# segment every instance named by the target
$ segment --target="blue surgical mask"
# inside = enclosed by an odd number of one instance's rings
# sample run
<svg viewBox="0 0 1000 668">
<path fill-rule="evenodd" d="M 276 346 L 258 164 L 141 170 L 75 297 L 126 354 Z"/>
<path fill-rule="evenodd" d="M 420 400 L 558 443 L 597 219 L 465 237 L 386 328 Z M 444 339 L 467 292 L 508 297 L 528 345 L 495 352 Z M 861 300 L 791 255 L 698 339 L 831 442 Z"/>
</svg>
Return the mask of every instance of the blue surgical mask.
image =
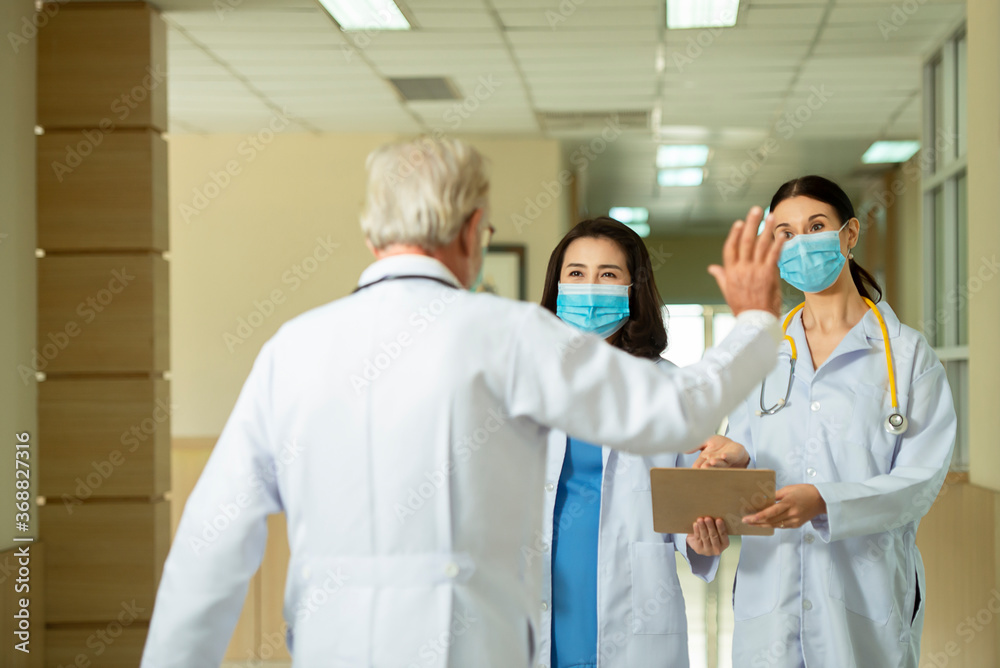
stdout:
<svg viewBox="0 0 1000 668">
<path fill-rule="evenodd" d="M 574 284 L 558 283 L 558 290 L 556 314 L 563 321 L 583 331 L 595 334 L 603 338 L 611 336 L 624 326 L 629 317 L 629 285 L 597 284 Z"/>
<path fill-rule="evenodd" d="M 782 248 L 779 264 L 781 278 L 802 292 L 811 293 L 821 292 L 833 285 L 843 268 L 846 258 L 841 251 L 839 233 L 847 226 L 847 222 L 839 230 L 809 234 L 800 234 L 785 242 Z"/>
</svg>

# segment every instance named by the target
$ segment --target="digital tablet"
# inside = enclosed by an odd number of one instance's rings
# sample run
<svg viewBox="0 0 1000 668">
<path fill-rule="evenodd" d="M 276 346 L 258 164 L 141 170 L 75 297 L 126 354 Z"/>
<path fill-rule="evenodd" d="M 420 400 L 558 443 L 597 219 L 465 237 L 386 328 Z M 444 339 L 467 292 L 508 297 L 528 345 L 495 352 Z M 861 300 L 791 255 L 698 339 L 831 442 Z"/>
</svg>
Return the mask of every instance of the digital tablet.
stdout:
<svg viewBox="0 0 1000 668">
<path fill-rule="evenodd" d="M 700 517 L 722 518 L 726 523 L 729 535 L 774 535 L 773 527 L 750 526 L 742 522 L 743 517 L 773 505 L 775 501 L 775 471 L 752 469 L 721 469 L 653 468 L 650 472 L 654 531 L 661 533 L 691 533 L 694 522 Z"/>
</svg>

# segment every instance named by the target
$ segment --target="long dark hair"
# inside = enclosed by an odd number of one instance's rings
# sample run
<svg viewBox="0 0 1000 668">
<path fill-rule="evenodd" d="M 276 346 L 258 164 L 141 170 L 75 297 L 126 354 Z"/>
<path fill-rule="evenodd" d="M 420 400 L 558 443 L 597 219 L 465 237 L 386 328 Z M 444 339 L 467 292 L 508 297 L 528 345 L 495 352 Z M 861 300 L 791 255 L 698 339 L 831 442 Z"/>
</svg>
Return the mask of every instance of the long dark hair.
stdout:
<svg viewBox="0 0 1000 668">
<path fill-rule="evenodd" d="M 771 200 L 770 208 L 773 212 L 779 203 L 792 197 L 803 196 L 825 203 L 833 207 L 839 216 L 841 225 L 852 218 L 856 217 L 854 207 L 846 193 L 833 181 L 817 175 L 808 175 L 788 181 L 780 187 Z M 881 287 L 873 276 L 853 259 L 848 260 L 851 276 L 860 295 L 877 303 L 882 300 L 883 292 Z"/>
<path fill-rule="evenodd" d="M 629 302 L 629 319 L 614 340 L 614 344 L 621 349 L 638 357 L 658 359 L 667 346 L 667 334 L 663 318 L 663 303 L 655 283 L 649 253 L 638 234 L 622 223 L 609 217 L 600 217 L 580 222 L 569 231 L 551 253 L 546 274 L 541 305 L 555 314 L 559 282 L 566 249 L 574 240 L 582 238 L 605 238 L 617 244 L 626 256 L 627 269 L 632 279 Z"/>
</svg>

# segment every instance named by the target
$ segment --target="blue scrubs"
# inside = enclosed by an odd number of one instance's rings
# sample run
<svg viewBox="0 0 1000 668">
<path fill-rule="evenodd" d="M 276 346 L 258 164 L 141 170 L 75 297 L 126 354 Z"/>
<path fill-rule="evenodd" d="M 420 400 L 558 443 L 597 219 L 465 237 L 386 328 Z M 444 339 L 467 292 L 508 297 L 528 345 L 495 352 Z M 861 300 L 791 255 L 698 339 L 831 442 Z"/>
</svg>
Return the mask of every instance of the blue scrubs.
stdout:
<svg viewBox="0 0 1000 668">
<path fill-rule="evenodd" d="M 556 495 L 553 518 L 551 663 L 552 668 L 597 668 L 597 587 L 600 502 L 603 471 L 603 455 L 601 447 L 569 437 Z"/>
</svg>

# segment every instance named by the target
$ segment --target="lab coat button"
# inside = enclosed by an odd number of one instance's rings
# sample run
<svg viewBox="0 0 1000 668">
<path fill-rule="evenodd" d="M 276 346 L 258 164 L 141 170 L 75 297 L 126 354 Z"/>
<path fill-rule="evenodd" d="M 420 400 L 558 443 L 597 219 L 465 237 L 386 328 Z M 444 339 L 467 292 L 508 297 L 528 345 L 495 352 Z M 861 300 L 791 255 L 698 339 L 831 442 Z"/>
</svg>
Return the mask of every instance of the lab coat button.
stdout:
<svg viewBox="0 0 1000 668">
<path fill-rule="evenodd" d="M 307 566 L 302 569 L 302 577 L 305 579 L 309 579 L 311 576 L 311 569 Z"/>
<path fill-rule="evenodd" d="M 449 562 L 445 567 L 445 575 L 450 578 L 455 578 L 459 575 L 460 571 L 460 567 L 455 562 Z"/>
<path fill-rule="evenodd" d="M 812 402 L 810 407 L 813 412 L 815 412 L 819 411 L 821 406 L 819 401 L 815 401 L 813 402 Z"/>
<path fill-rule="evenodd" d="M 555 490 L 555 485 L 550 482 L 545 485 L 545 489 L 547 492 L 551 492 Z"/>
<path fill-rule="evenodd" d="M 815 477 L 817 473 L 817 472 L 814 468 L 810 467 L 808 468 L 807 468 L 806 472 L 809 477 Z"/>
<path fill-rule="evenodd" d="M 812 544 L 815 540 L 815 536 L 812 534 L 806 534 L 804 538 L 805 542 L 808 544 Z"/>
<path fill-rule="evenodd" d="M 548 603 L 543 601 L 541 605 L 542 612 L 543 611 L 547 611 L 549 606 L 548 607 Z"/>
<path fill-rule="evenodd" d="M 804 610 L 808 611 L 812 609 L 812 604 L 810 600 L 804 598 L 802 606 Z"/>
</svg>

